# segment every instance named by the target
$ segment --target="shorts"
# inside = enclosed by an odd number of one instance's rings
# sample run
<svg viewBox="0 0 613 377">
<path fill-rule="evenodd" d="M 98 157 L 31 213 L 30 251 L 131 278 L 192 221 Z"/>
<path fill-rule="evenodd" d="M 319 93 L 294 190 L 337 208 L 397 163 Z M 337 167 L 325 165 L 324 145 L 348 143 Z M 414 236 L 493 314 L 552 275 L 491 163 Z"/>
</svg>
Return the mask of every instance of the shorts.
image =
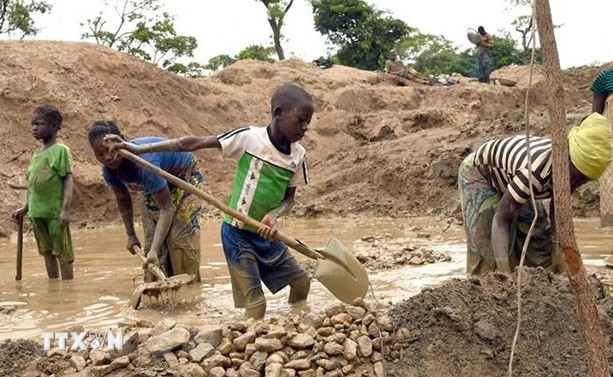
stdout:
<svg viewBox="0 0 613 377">
<path fill-rule="evenodd" d="M 43 255 L 43 254 L 48 252 L 57 257 L 60 262 L 74 262 L 74 255 L 70 230 L 69 227 L 61 229 L 58 218 L 30 218 L 38 248 L 39 254 Z"/>
<path fill-rule="evenodd" d="M 285 244 L 278 240 L 268 241 L 256 234 L 245 230 L 239 229 L 223 221 L 221 229 L 221 238 L 224 252 L 228 266 L 231 279 L 234 303 L 235 307 L 249 309 L 265 303 L 265 298 L 261 283 L 264 283 L 271 293 L 276 293 L 294 281 L 307 276 L 306 272 L 298 263 Z"/>
</svg>

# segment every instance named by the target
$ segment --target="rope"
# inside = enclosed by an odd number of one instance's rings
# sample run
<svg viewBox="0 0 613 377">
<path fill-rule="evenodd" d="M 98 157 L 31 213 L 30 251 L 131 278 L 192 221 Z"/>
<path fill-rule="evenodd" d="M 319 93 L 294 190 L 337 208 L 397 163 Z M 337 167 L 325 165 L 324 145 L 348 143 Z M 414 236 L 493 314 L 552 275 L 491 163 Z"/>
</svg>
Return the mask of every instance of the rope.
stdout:
<svg viewBox="0 0 613 377">
<path fill-rule="evenodd" d="M 532 234 L 534 228 L 536 224 L 537 214 L 536 202 L 533 190 L 532 180 L 530 177 L 529 182 L 530 198 L 534 213 L 534 217 L 523 245 L 522 252 L 518 268 L 517 285 L 517 323 L 512 343 L 508 367 L 508 377 L 512 377 L 514 354 L 521 326 L 522 317 L 521 286 L 521 275 L 525 257 Z M 524 114 L 526 121 L 527 169 L 532 172 L 531 164 L 532 165 L 531 157 L 529 111 L 530 100 L 529 96 L 532 85 L 536 45 L 536 40 L 535 36 L 536 30 L 535 26 L 536 22 L 535 17 L 535 5 L 533 1 L 532 5 L 531 26 L 532 49 L 531 54 L 530 67 L 528 88 L 526 92 Z"/>
</svg>

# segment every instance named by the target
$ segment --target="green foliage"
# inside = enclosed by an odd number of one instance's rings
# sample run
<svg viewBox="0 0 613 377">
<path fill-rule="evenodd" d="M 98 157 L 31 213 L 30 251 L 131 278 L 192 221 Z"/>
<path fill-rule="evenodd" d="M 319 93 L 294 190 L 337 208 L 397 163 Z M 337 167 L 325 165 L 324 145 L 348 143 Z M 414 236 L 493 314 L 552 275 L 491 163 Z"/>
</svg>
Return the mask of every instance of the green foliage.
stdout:
<svg viewBox="0 0 613 377">
<path fill-rule="evenodd" d="M 280 61 L 285 59 L 285 57 L 281 42 L 283 38 L 282 31 L 285 17 L 292 5 L 294 0 L 255 0 L 262 3 L 263 3 L 267 10 L 267 16 L 268 22 L 273 32 L 272 36 L 274 47 Z"/>
<path fill-rule="evenodd" d="M 383 66 L 389 52 L 399 40 L 406 36 L 412 29 L 403 21 L 392 17 L 362 0 L 311 0 L 314 16 L 315 29 L 327 38 L 329 43 L 338 48 L 336 58 L 340 64 L 351 66 L 362 69 L 373 70 L 379 69 Z"/>
<path fill-rule="evenodd" d="M 10 37 L 17 36 L 20 40 L 27 36 L 35 36 L 40 31 L 35 27 L 35 23 L 33 18 L 37 13 L 44 14 L 52 10 L 52 5 L 44 1 L 40 1 L 32 0 L 28 1 L 20 0 L 0 0 L 0 34 L 6 34 Z"/>
<path fill-rule="evenodd" d="M 94 39 L 96 43 L 125 52 L 175 72 L 182 72 L 188 74 L 190 65 L 195 68 L 200 65 L 194 62 L 187 65 L 180 64 L 176 61 L 183 57 L 193 57 L 193 53 L 197 46 L 197 40 L 191 36 L 177 35 L 174 25 L 175 18 L 166 12 L 159 14 L 160 6 L 157 0 L 117 0 L 112 6 L 118 18 L 115 27 L 107 27 L 107 20 L 101 11 L 96 18 L 85 20 L 89 31 L 82 35 L 82 39 Z M 105 6 L 110 7 L 109 0 L 105 0 Z"/>
<path fill-rule="evenodd" d="M 168 67 L 167 70 L 184 76 L 193 78 L 200 77 L 204 76 L 204 72 L 208 68 L 196 62 L 191 62 L 186 65 L 179 63 L 175 63 Z"/>
<path fill-rule="evenodd" d="M 229 55 L 221 54 L 223 55 L 218 55 L 214 57 L 209 60 L 208 64 L 205 65 L 204 68 L 211 71 L 216 71 L 221 68 L 224 68 L 232 64 L 236 61 L 236 59 L 229 56 Z"/>
<path fill-rule="evenodd" d="M 241 51 L 236 55 L 235 60 L 239 60 L 250 59 L 271 62 L 276 61 L 271 57 L 275 52 L 274 47 L 270 46 L 254 45 L 250 45 Z"/>
</svg>

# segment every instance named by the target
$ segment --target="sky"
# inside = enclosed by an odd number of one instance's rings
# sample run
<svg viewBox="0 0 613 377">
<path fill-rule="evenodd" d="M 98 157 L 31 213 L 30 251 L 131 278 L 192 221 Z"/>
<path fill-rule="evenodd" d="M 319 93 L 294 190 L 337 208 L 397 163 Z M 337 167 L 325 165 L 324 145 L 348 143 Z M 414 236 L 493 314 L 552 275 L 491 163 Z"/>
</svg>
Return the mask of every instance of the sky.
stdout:
<svg viewBox="0 0 613 377">
<path fill-rule="evenodd" d="M 265 8 L 260 1 L 253 0 L 160 0 L 164 10 L 176 16 L 175 25 L 178 34 L 197 37 L 198 47 L 193 60 L 205 65 L 210 58 L 221 54 L 234 55 L 250 44 L 271 44 L 271 31 L 267 22 Z M 466 37 L 466 29 L 483 25 L 488 32 L 495 34 L 502 29 L 509 29 L 511 21 L 521 13 L 529 13 L 531 9 L 509 11 L 505 0 L 428 0 L 424 1 L 406 0 L 366 0 L 379 9 L 389 11 L 393 17 L 400 19 L 426 33 L 443 35 L 461 48 L 471 47 Z M 610 16 L 613 12 L 613 1 L 603 0 L 550 0 L 553 22 L 562 26 L 555 31 L 562 68 L 613 61 L 613 29 L 609 26 Z M 34 39 L 78 41 L 87 28 L 79 25 L 89 18 L 95 17 L 103 7 L 103 0 L 45 0 L 54 6 L 51 14 L 36 17 L 36 26 L 43 29 Z M 286 55 L 310 61 L 327 53 L 326 39 L 314 30 L 312 10 L 307 0 L 295 0 L 286 18 L 286 24 L 283 30 L 286 39 L 283 44 Z M 109 25 L 115 24 L 109 16 Z"/>
</svg>

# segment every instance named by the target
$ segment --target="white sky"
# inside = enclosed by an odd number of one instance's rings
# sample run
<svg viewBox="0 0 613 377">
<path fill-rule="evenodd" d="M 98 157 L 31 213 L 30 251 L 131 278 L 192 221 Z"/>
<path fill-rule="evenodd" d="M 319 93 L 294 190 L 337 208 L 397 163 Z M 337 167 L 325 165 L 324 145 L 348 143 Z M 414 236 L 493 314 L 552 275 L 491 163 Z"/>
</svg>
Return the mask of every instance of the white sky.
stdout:
<svg viewBox="0 0 613 377">
<path fill-rule="evenodd" d="M 266 19 L 265 7 L 257 0 L 161 0 L 165 10 L 177 17 L 175 24 L 178 34 L 195 36 L 199 45 L 194 57 L 199 63 L 206 64 L 211 57 L 221 54 L 234 55 L 250 44 L 269 44 L 271 31 Z M 518 13 L 508 13 L 505 0 L 366 0 L 378 8 L 390 11 L 394 17 L 404 20 L 408 25 L 419 28 L 423 32 L 443 35 L 463 48 L 471 47 L 466 38 L 466 28 L 483 25 L 488 32 L 495 33 L 501 29 L 510 28 L 510 23 Z M 609 27 L 610 17 L 613 12 L 613 2 L 608 0 L 550 0 L 554 23 L 564 25 L 555 31 L 562 68 L 598 62 L 613 62 L 613 28 Z M 37 18 L 37 26 L 43 29 L 36 39 L 68 40 L 78 41 L 86 28 L 78 25 L 87 19 L 96 16 L 102 8 L 103 0 L 46 0 L 54 6 L 51 14 Z M 325 39 L 313 29 L 312 9 L 306 0 L 296 0 L 286 18 L 284 33 L 287 39 L 283 44 L 287 56 L 294 56 L 310 61 L 326 53 Z"/>
</svg>

